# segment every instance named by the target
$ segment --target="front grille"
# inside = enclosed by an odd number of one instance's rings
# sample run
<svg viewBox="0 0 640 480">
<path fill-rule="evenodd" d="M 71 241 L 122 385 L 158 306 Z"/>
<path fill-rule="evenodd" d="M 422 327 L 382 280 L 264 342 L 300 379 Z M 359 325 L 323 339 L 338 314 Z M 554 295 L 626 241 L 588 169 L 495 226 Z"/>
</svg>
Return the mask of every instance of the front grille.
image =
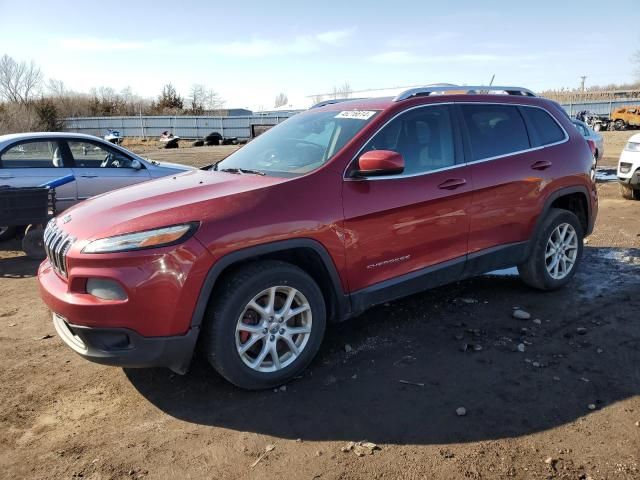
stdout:
<svg viewBox="0 0 640 480">
<path fill-rule="evenodd" d="M 75 240 L 68 234 L 63 231 L 57 224 L 56 220 L 52 219 L 48 224 L 44 233 L 44 244 L 47 257 L 56 272 L 66 278 L 67 272 L 66 255 Z"/>
</svg>

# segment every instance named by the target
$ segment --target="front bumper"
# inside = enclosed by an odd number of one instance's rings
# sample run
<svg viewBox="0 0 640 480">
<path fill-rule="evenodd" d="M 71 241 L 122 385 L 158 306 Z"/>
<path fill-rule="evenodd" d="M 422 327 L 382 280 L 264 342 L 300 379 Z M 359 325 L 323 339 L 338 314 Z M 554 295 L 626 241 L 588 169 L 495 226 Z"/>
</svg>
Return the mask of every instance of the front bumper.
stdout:
<svg viewBox="0 0 640 480">
<path fill-rule="evenodd" d="M 55 329 L 62 340 L 73 350 L 87 360 L 100 364 L 124 367 L 166 367 L 180 374 L 186 373 L 194 351 L 199 331 L 197 327 L 190 329 L 185 335 L 165 337 L 145 337 L 140 335 L 132 330 L 124 328 L 96 328 L 71 324 L 63 316 L 53 313 L 53 321 Z"/>
<path fill-rule="evenodd" d="M 618 175 L 618 181 L 622 184 L 630 187 L 636 189 L 640 189 L 640 167 L 633 174 L 628 177 L 621 177 L 619 172 Z"/>
</svg>

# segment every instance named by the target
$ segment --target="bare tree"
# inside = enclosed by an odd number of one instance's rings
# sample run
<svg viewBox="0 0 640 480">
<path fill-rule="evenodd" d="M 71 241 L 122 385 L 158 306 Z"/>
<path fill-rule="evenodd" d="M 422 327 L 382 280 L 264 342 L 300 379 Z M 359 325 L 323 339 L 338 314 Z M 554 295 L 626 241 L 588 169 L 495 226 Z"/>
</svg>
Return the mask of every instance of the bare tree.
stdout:
<svg viewBox="0 0 640 480">
<path fill-rule="evenodd" d="M 35 65 L 33 61 L 29 63 L 17 61 L 5 54 L 0 59 L 0 98 L 10 102 L 14 102 L 26 105 L 37 92 L 42 83 L 43 75 L 39 68 Z"/>
<path fill-rule="evenodd" d="M 207 89 L 203 84 L 192 84 L 188 100 L 191 113 L 198 115 L 202 115 L 205 111 L 218 109 L 222 107 L 224 103 L 216 92 L 211 89 Z"/>
<path fill-rule="evenodd" d="M 284 106 L 288 104 L 288 96 L 283 92 L 281 92 L 275 97 L 274 108 L 278 108 Z"/>
<path fill-rule="evenodd" d="M 346 81 L 339 87 L 334 87 L 334 91 L 336 91 L 339 98 L 350 98 L 353 91 L 348 81 Z"/>
<path fill-rule="evenodd" d="M 54 79 L 49 79 L 47 83 L 46 89 L 50 96 L 57 98 L 61 98 L 69 96 L 70 92 L 66 88 L 63 81 Z"/>
</svg>

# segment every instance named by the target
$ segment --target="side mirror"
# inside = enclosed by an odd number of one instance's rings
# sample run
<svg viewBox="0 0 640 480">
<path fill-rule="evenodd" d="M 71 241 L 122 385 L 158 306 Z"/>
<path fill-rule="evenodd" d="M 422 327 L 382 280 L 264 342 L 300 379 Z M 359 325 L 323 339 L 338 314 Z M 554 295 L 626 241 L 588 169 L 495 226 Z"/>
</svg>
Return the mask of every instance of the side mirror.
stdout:
<svg viewBox="0 0 640 480">
<path fill-rule="evenodd" d="M 141 162 L 135 159 L 131 161 L 130 167 L 133 169 L 138 170 L 142 169 L 142 165 Z"/>
<path fill-rule="evenodd" d="M 405 164 L 401 154 L 397 152 L 388 150 L 372 150 L 361 155 L 358 159 L 358 165 L 357 176 L 371 176 L 392 175 L 402 173 L 405 167 Z"/>
</svg>

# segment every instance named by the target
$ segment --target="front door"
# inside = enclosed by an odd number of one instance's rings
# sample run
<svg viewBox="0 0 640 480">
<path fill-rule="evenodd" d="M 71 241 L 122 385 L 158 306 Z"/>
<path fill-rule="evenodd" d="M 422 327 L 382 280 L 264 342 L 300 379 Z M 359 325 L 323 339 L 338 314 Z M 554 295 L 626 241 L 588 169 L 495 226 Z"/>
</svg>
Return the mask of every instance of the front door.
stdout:
<svg viewBox="0 0 640 480">
<path fill-rule="evenodd" d="M 73 170 L 78 183 L 78 199 L 83 200 L 108 191 L 151 179 L 149 172 L 144 166 L 117 150 L 97 142 L 74 140 L 68 140 L 68 145 L 73 161 Z"/>
<path fill-rule="evenodd" d="M 349 285 L 352 292 L 364 289 L 388 280 L 394 283 L 402 275 L 414 272 L 418 274 L 428 267 L 454 265 L 447 271 L 462 274 L 467 248 L 469 223 L 468 212 L 471 200 L 472 182 L 468 168 L 463 162 L 459 137 L 450 105 L 433 105 L 419 107 L 402 113 L 386 125 L 369 141 L 360 154 L 370 150 L 392 150 L 401 154 L 405 162 L 404 173 L 384 177 L 346 178 L 343 187 L 343 199 L 345 219 L 345 242 L 349 268 Z M 354 169 L 352 164 L 347 174 Z"/>
</svg>

